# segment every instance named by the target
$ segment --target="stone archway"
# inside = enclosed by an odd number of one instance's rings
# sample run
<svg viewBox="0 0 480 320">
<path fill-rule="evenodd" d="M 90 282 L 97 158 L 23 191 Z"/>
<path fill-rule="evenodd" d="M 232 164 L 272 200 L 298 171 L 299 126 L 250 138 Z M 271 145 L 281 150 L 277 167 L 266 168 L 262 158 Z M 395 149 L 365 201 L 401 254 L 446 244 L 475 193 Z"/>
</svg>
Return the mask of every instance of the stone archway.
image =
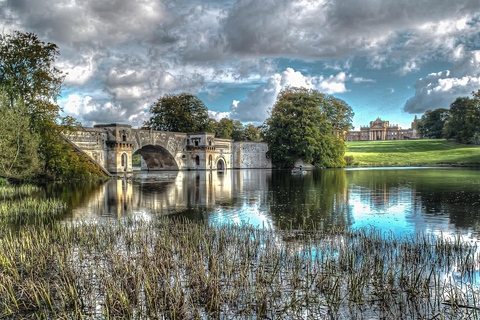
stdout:
<svg viewBox="0 0 480 320">
<path fill-rule="evenodd" d="M 178 165 L 174 157 L 168 150 L 161 146 L 157 145 L 146 145 L 141 148 L 135 151 L 141 155 L 147 165 L 149 171 L 159 171 L 166 170 L 164 171 L 173 170 L 179 170 Z"/>
<path fill-rule="evenodd" d="M 225 159 L 221 158 L 217 160 L 217 164 L 216 167 L 218 171 L 222 171 L 226 169 L 226 165 L 224 160 Z"/>
</svg>

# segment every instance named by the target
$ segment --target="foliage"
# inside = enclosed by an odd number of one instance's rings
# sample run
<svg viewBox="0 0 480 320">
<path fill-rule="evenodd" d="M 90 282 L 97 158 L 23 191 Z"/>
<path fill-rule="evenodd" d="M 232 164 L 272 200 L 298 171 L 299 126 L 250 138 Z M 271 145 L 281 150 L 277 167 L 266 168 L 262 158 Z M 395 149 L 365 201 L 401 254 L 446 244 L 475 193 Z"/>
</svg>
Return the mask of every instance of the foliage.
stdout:
<svg viewBox="0 0 480 320">
<path fill-rule="evenodd" d="M 234 120 L 233 123 L 233 129 L 231 137 L 234 141 L 244 141 L 245 139 L 244 132 L 244 128 L 242 123 L 238 120 Z"/>
<path fill-rule="evenodd" d="M 64 140 L 53 143 L 49 151 L 49 160 L 46 165 L 48 178 L 56 180 L 89 179 L 104 177 L 105 175 L 98 166 L 97 166 L 84 154 L 76 150 L 73 145 Z"/>
<path fill-rule="evenodd" d="M 214 129 L 217 138 L 233 139 L 235 141 L 260 141 L 261 139 L 260 132 L 259 128 L 255 127 L 254 125 L 250 124 L 244 126 L 240 121 L 226 118 L 222 118 L 214 127 Z"/>
<path fill-rule="evenodd" d="M 318 100 L 320 103 L 320 107 L 323 113 L 327 114 L 327 121 L 331 123 L 333 131 L 339 133 L 343 133 L 352 128 L 352 121 L 354 114 L 351 107 L 344 101 L 329 95 L 322 94 L 317 92 L 316 95 L 318 95 Z"/>
<path fill-rule="evenodd" d="M 458 97 L 450 106 L 450 118 L 446 124 L 445 137 L 449 139 L 454 139 L 458 142 L 467 144 L 476 143 L 476 134 L 480 133 L 480 89 L 477 93 L 473 93 L 473 98 L 465 97 Z"/>
<path fill-rule="evenodd" d="M 344 158 L 346 163 L 346 166 L 353 166 L 355 162 L 354 160 L 354 156 L 350 155 L 349 156 L 345 156 Z"/>
<path fill-rule="evenodd" d="M 316 91 L 303 88 L 288 88 L 280 93 L 271 113 L 271 117 L 265 121 L 263 129 L 264 136 L 269 146 L 269 152 L 275 165 L 281 167 L 291 167 L 297 159 L 301 159 L 306 163 L 311 163 L 318 167 L 340 167 L 345 165 L 344 154 L 346 145 L 337 133 L 349 124 L 347 119 L 351 113 L 351 109 L 346 110 L 346 104 L 342 103 Z M 336 106 L 340 106 L 337 111 Z"/>
<path fill-rule="evenodd" d="M 261 141 L 261 138 L 260 129 L 251 124 L 249 124 L 244 127 L 244 136 L 245 140 L 250 141 Z"/>
<path fill-rule="evenodd" d="M 4 178 L 0 178 L 0 187 L 4 187 L 9 185 L 9 184 L 8 180 Z"/>
<path fill-rule="evenodd" d="M 440 109 L 430 110 L 426 111 L 425 113 L 417 123 L 416 128 L 420 137 L 425 138 L 431 138 L 435 139 L 444 138 L 444 134 L 445 124 L 448 119 L 450 114 L 448 109 L 438 108 Z"/>
<path fill-rule="evenodd" d="M 151 117 L 145 124 L 146 127 L 157 130 L 176 132 L 213 132 L 212 123 L 208 115 L 208 109 L 199 98 L 191 94 L 185 93 L 175 95 L 167 94 L 157 100 L 150 108 Z"/>
<path fill-rule="evenodd" d="M 56 100 L 60 93 L 63 79 L 62 73 L 54 67 L 54 63 L 59 53 L 56 45 L 39 40 L 35 34 L 16 31 L 11 34 L 0 35 L 0 87 L 5 93 L 3 106 L 8 119 L 3 119 L 7 126 L 11 126 L 18 121 L 19 125 L 12 132 L 10 136 L 0 135 L 0 144 L 5 148 L 13 146 L 11 141 L 18 141 L 17 148 L 18 156 L 13 155 L 9 162 L 4 162 L 5 166 L 9 171 L 2 174 L 24 178 L 35 173 L 48 177 L 53 177 L 57 179 L 78 178 L 73 174 L 80 174 L 80 177 L 94 175 L 99 171 L 94 166 L 88 165 L 81 170 L 79 166 L 88 163 L 78 155 L 70 154 L 73 147 L 65 144 L 63 135 L 75 122 L 73 118 L 60 116 L 60 107 L 56 104 Z M 36 169 L 40 163 L 44 166 L 40 171 Z M 11 119 L 15 119 L 13 124 Z"/>
<path fill-rule="evenodd" d="M 214 129 L 216 138 L 230 139 L 234 128 L 232 119 L 224 118 L 222 118 L 216 123 Z"/>
<path fill-rule="evenodd" d="M 39 141 L 38 136 L 30 131 L 30 119 L 25 104 L 20 100 L 16 100 L 10 103 L 6 93 L 0 92 L 0 126 L 0 176 L 3 177 L 18 179 L 27 179 L 40 171 L 40 164 L 37 151 Z"/>
<path fill-rule="evenodd" d="M 474 146 L 461 144 L 443 139 L 431 139 L 421 140 L 397 140 L 375 141 L 355 141 L 347 142 L 346 156 L 354 156 L 355 162 L 360 166 L 368 167 L 377 166 L 429 166 L 450 164 L 461 165 L 476 166 L 480 165 L 480 148 Z"/>
</svg>

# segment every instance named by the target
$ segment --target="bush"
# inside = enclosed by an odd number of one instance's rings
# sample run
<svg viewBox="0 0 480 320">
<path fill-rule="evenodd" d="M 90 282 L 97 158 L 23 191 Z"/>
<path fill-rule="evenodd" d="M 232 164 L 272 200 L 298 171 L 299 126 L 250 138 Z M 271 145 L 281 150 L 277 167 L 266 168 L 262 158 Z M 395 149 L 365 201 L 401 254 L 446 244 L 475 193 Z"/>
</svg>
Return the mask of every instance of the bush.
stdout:
<svg viewBox="0 0 480 320">
<path fill-rule="evenodd" d="M 353 166 L 354 164 L 354 156 L 345 156 L 344 159 L 346 163 L 346 166 Z"/>
</svg>

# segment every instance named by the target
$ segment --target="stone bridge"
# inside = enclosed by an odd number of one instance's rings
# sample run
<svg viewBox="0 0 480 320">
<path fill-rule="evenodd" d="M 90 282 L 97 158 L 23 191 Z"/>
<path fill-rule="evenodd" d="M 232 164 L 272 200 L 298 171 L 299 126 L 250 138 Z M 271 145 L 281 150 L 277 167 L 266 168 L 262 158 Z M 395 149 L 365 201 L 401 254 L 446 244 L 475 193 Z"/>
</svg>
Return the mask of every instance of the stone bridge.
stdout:
<svg viewBox="0 0 480 320">
<path fill-rule="evenodd" d="M 113 174 L 118 173 L 133 172 L 132 157 L 134 153 L 139 153 L 142 157 L 142 169 L 149 170 L 218 170 L 248 168 L 271 168 L 271 161 L 266 157 L 267 145 L 263 142 L 237 141 L 215 138 L 213 133 L 181 133 L 139 129 L 134 129 L 129 125 L 115 124 L 96 125 L 92 128 L 80 128 L 69 134 L 66 138 L 80 151 L 88 156 L 107 173 Z"/>
</svg>

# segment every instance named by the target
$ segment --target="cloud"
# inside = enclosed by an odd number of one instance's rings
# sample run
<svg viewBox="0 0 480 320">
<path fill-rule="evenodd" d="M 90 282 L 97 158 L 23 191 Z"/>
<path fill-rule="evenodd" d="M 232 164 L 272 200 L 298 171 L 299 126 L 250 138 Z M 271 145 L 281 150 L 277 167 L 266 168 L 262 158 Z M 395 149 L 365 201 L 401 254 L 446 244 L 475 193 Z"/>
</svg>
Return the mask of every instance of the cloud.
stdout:
<svg viewBox="0 0 480 320">
<path fill-rule="evenodd" d="M 473 85 L 475 76 L 469 71 L 460 71 L 470 66 L 460 64 L 476 48 L 480 47 L 480 15 L 478 11 L 478 0 L 428 0 L 420 2 L 412 0 L 399 1 L 313 0 L 215 0 L 203 1 L 181 0 L 82 0 L 0 0 L 0 28 L 7 33 L 13 30 L 34 32 L 43 40 L 57 43 L 61 54 L 56 66 L 66 73 L 63 103 L 69 100 L 71 111 L 78 110 L 78 118 L 87 123 L 113 121 L 141 123 L 150 104 L 165 93 L 190 92 L 194 94 L 227 84 L 258 86 L 243 100 L 233 97 L 238 103 L 232 105 L 232 115 L 240 119 L 264 119 L 279 92 L 285 84 L 309 86 L 327 93 L 347 92 L 346 83 L 376 83 L 372 80 L 361 76 L 366 62 L 370 68 L 397 70 L 395 76 L 421 71 L 423 66 L 431 60 L 457 63 L 448 76 L 428 76 L 432 86 L 451 86 L 451 90 L 469 87 L 462 82 L 465 75 Z M 283 69 L 286 64 L 294 66 L 297 62 L 323 66 L 334 71 L 333 75 L 313 77 Z M 215 90 L 207 93 L 211 98 L 227 93 Z M 418 96 L 431 97 L 419 89 Z"/>
<path fill-rule="evenodd" d="M 245 56 L 278 56 L 327 59 L 342 59 L 355 55 L 365 55 L 370 61 L 370 65 L 379 68 L 387 64 L 400 65 L 399 73 L 404 74 L 418 70 L 418 66 L 433 56 L 441 55 L 448 59 L 456 48 L 459 42 L 470 48 L 478 47 L 480 26 L 477 0 L 430 0 L 419 2 L 415 0 L 407 0 L 400 3 L 394 0 L 374 1 L 361 1 L 351 0 L 337 1 L 289 0 L 267 1 L 238 0 L 222 21 L 222 29 L 228 50 L 232 53 Z M 335 62 L 327 65 L 335 68 L 339 62 Z"/>
<path fill-rule="evenodd" d="M 230 114 L 230 112 L 220 112 L 209 110 L 208 111 L 209 117 L 214 119 L 217 121 L 218 121 L 224 118 L 229 118 Z M 238 101 L 234 101 L 233 104 L 239 103 L 238 102 Z"/>
<path fill-rule="evenodd" d="M 404 110 L 409 113 L 422 113 L 426 111 L 441 108 L 447 108 L 457 97 L 464 96 L 468 96 L 474 91 L 480 89 L 480 51 L 473 51 L 461 59 L 455 62 L 451 69 L 436 73 L 430 73 L 427 77 L 419 79 L 414 86 L 416 94 L 405 103 Z"/>
<path fill-rule="evenodd" d="M 340 72 L 336 75 L 332 75 L 328 77 L 318 76 L 306 76 L 292 68 L 288 68 L 281 73 L 277 73 L 271 76 L 264 85 L 261 85 L 251 91 L 247 92 L 246 99 L 239 101 L 233 101 L 230 110 L 230 118 L 246 122 L 261 123 L 269 116 L 269 112 L 276 100 L 278 94 L 286 87 L 303 87 L 311 89 L 315 89 L 328 94 L 346 92 L 345 82 L 350 78 L 344 72 Z"/>
<path fill-rule="evenodd" d="M 354 77 L 353 80 L 354 83 L 375 83 L 376 81 L 377 80 L 371 79 L 360 77 Z"/>
<path fill-rule="evenodd" d="M 85 126 L 92 126 L 101 123 L 111 123 L 115 122 L 120 123 L 128 123 L 135 127 L 140 127 L 149 117 L 148 112 L 144 111 L 149 107 L 146 105 L 139 101 L 128 108 L 123 107 L 121 103 L 113 103 L 107 99 L 97 99 L 90 96 L 81 96 L 77 94 L 71 94 L 65 98 L 59 99 L 58 103 L 64 109 L 64 114 L 72 116 L 82 123 Z"/>
</svg>

